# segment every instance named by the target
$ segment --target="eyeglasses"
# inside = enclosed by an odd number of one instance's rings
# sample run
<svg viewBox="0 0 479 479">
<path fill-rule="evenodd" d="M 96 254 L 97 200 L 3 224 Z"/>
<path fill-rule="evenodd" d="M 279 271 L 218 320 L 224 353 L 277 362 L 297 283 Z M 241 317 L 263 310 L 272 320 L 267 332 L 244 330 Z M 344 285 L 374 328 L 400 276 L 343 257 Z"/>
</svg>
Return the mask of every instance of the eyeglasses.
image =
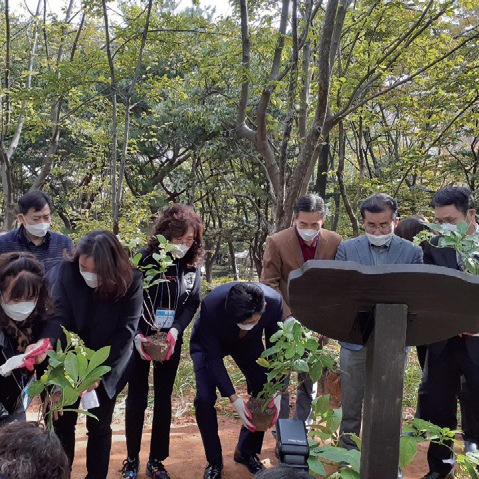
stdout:
<svg viewBox="0 0 479 479">
<path fill-rule="evenodd" d="M 174 244 L 179 244 L 189 246 L 191 247 L 195 242 L 194 238 L 189 238 L 185 239 L 181 238 L 174 238 L 170 241 Z"/>
<path fill-rule="evenodd" d="M 392 230 L 392 223 L 389 223 L 385 225 L 367 225 L 367 224 L 364 226 L 365 230 L 369 233 L 373 233 L 377 231 L 379 231 L 384 234 L 389 234 Z"/>
</svg>

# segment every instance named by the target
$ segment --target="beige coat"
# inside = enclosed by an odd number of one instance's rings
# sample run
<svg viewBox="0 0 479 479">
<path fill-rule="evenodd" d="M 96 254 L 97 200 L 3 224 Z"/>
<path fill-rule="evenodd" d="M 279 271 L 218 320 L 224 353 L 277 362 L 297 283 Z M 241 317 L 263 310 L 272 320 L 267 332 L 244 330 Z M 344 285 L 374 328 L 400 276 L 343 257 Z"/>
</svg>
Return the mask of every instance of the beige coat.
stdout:
<svg viewBox="0 0 479 479">
<path fill-rule="evenodd" d="M 300 268 L 303 264 L 303 259 L 300 244 L 294 226 L 274 234 L 267 238 L 266 247 L 263 259 L 263 268 L 261 276 L 261 282 L 271 287 L 281 294 L 283 301 L 283 320 L 292 314 L 288 304 L 288 278 L 291 271 Z M 342 237 L 336 233 L 321 228 L 320 233 L 319 246 L 317 247 L 314 259 L 325 260 L 333 260 Z"/>
</svg>

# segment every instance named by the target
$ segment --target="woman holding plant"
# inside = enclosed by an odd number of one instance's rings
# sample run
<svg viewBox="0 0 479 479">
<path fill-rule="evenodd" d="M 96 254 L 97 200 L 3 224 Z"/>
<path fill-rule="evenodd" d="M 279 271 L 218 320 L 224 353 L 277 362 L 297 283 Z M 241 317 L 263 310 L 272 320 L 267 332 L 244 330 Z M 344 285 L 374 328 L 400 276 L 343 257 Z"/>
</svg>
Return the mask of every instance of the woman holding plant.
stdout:
<svg viewBox="0 0 479 479">
<path fill-rule="evenodd" d="M 149 384 L 148 379 L 152 359 L 144 349 L 144 345 L 151 341 L 146 337 L 158 331 L 167 333 L 168 353 L 164 361 L 153 361 L 154 398 L 153 421 L 149 457 L 146 469 L 147 476 L 159 479 L 170 478 L 162 463 L 169 455 L 169 442 L 171 418 L 171 395 L 180 359 L 183 333 L 193 318 L 200 303 L 200 292 L 201 280 L 199 263 L 204 252 L 202 245 L 203 226 L 201 220 L 189 206 L 174 204 L 165 209 L 164 214 L 158 220 L 154 228 L 148 245 L 140 251 L 141 257 L 137 266 L 145 273 L 144 298 L 144 312 L 135 341 L 136 350 L 132 358 L 132 367 L 126 403 L 126 437 L 128 458 L 124 461 L 123 478 L 136 478 L 139 470 L 139 456 L 145 411 L 148 401 Z M 165 238 L 170 243 L 166 246 L 159 241 Z"/>
<path fill-rule="evenodd" d="M 104 365 L 111 368 L 96 389 L 99 405 L 89 410 L 97 418 L 87 417 L 86 424 L 88 432 L 87 455 L 88 479 L 106 479 L 108 471 L 112 432 L 111 423 L 116 397 L 126 384 L 127 368 L 133 347 L 133 340 L 141 314 L 143 301 L 141 273 L 133 268 L 126 253 L 113 233 L 103 230 L 95 230 L 83 237 L 69 259 L 63 261 L 59 267 L 57 279 L 52 288 L 52 294 L 56 304 L 56 312 L 55 317 L 65 329 L 78 335 L 83 341 L 86 347 L 95 350 L 110 345 L 110 354 Z M 74 458 L 75 428 L 78 412 L 73 409 L 63 412 L 54 423 L 55 430 L 71 462 Z M 78 401 L 72 408 L 78 409 Z"/>
<path fill-rule="evenodd" d="M 50 347 L 48 339 L 40 339 L 51 336 L 54 332 L 50 318 L 53 305 L 50 299 L 42 265 L 33 255 L 26 253 L 8 253 L 0 256 L 0 290 L 1 296 L 0 319 L 0 423 L 26 419 L 22 397 L 28 383 L 32 377 L 35 364 L 40 364 L 46 357 L 46 352 Z"/>
</svg>

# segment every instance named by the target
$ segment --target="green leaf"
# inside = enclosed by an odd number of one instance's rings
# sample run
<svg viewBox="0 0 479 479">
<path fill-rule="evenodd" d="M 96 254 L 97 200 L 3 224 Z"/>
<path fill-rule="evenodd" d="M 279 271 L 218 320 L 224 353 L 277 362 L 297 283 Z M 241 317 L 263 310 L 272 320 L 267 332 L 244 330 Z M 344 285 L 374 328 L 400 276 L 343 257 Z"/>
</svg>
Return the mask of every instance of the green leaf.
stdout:
<svg viewBox="0 0 479 479">
<path fill-rule="evenodd" d="M 39 380 L 35 380 L 28 388 L 28 395 L 29 397 L 33 397 L 42 393 L 45 387 L 45 385 Z"/>
<path fill-rule="evenodd" d="M 88 361 L 86 357 L 82 354 L 78 354 L 77 356 L 78 360 L 78 375 L 80 382 L 82 379 L 86 374 L 87 369 L 88 365 Z"/>
<path fill-rule="evenodd" d="M 68 406 L 73 404 L 78 400 L 79 396 L 79 392 L 70 387 L 66 387 L 62 389 L 62 391 L 61 400 L 59 404 L 61 404 L 61 406 Z"/>
<path fill-rule="evenodd" d="M 95 382 L 106 374 L 111 370 L 111 366 L 106 366 L 102 365 L 104 366 L 99 366 L 88 373 L 84 380 L 85 382 L 93 379 L 96 380 L 92 382 Z"/>
<path fill-rule="evenodd" d="M 316 457 L 311 457 L 311 455 L 308 459 L 308 465 L 310 470 L 313 474 L 317 474 L 321 476 L 325 476 L 326 474 L 325 470 L 320 460 Z"/>
<path fill-rule="evenodd" d="M 467 235 L 467 232 L 469 228 L 469 226 L 466 221 L 461 221 L 457 226 L 457 230 L 460 235 L 463 236 Z"/>
<path fill-rule="evenodd" d="M 142 254 L 141 253 L 137 253 L 131 260 L 132 264 L 137 267 L 139 263 L 139 262 L 142 258 Z"/>
<path fill-rule="evenodd" d="M 305 363 L 307 362 L 301 359 L 300 359 L 295 361 L 294 362 L 294 371 L 297 372 L 303 372 L 307 373 L 309 372 L 309 368 L 307 363 Z"/>
<path fill-rule="evenodd" d="M 309 374 L 313 383 L 317 382 L 320 378 L 322 374 L 323 370 L 323 366 L 322 362 L 319 361 L 311 365 L 309 365 Z"/>
<path fill-rule="evenodd" d="M 269 360 L 268 362 L 265 358 L 259 357 L 256 362 L 261 366 L 267 368 L 270 366 Z"/>
<path fill-rule="evenodd" d="M 87 376 L 93 369 L 102 364 L 108 359 L 110 352 L 110 346 L 105 346 L 94 353 L 93 357 L 90 360 L 86 372 Z"/>
<path fill-rule="evenodd" d="M 78 373 L 79 369 L 78 358 L 76 354 L 72 352 L 69 352 L 66 357 L 65 359 L 64 366 L 66 374 L 74 381 L 78 381 L 78 377 L 79 375 Z"/>
<path fill-rule="evenodd" d="M 400 451 L 399 466 L 402 470 L 405 466 L 405 465 L 412 461 L 417 451 L 418 438 L 408 435 L 402 435 L 400 438 Z"/>
</svg>

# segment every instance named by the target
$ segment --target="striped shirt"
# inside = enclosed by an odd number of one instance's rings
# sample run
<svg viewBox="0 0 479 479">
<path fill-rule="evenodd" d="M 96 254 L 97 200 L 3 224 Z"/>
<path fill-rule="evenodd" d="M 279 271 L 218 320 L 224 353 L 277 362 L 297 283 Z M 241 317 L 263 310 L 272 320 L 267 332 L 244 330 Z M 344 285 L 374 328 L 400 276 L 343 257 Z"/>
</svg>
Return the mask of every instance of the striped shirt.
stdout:
<svg viewBox="0 0 479 479">
<path fill-rule="evenodd" d="M 36 256 L 39 261 L 43 263 L 46 274 L 56 264 L 60 262 L 63 257 L 64 250 L 71 251 L 73 248 L 73 243 L 71 239 L 64 235 L 50 231 L 48 231 L 40 244 L 36 245 L 31 241 L 22 225 L 18 228 L 0 237 L 0 254 L 12 252 L 26 252 L 31 253 Z"/>
</svg>

